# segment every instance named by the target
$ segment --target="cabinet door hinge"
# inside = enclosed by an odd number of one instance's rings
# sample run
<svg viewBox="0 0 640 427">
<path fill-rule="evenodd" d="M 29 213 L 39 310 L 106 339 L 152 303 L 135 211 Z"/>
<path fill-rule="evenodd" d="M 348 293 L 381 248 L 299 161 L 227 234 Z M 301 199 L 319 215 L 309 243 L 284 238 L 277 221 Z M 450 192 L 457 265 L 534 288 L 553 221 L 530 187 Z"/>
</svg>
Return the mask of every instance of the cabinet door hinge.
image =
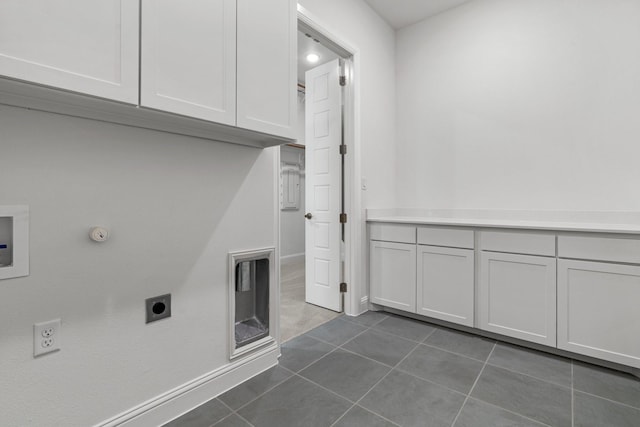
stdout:
<svg viewBox="0 0 640 427">
<path fill-rule="evenodd" d="M 342 143 L 339 147 L 340 156 L 341 155 L 346 155 L 347 153 L 347 145 L 343 144 Z"/>
<path fill-rule="evenodd" d="M 347 283 L 343 282 L 341 283 L 340 284 L 340 292 L 342 293 L 346 293 L 347 291 Z"/>
<path fill-rule="evenodd" d="M 341 224 L 343 224 L 347 223 L 347 214 L 345 213 L 341 213 L 339 217 L 339 220 Z"/>
</svg>

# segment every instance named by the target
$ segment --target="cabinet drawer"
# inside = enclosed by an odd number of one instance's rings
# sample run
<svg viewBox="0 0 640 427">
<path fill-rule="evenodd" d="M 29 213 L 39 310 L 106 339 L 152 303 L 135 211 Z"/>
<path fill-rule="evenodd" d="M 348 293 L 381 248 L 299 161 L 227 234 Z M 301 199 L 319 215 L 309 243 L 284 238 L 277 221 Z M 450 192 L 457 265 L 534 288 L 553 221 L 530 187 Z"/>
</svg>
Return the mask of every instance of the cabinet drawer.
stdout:
<svg viewBox="0 0 640 427">
<path fill-rule="evenodd" d="M 441 228 L 437 227 L 419 227 L 417 230 L 417 244 L 449 247 L 473 249 L 474 247 L 474 234 L 473 230 L 465 229 Z"/>
<path fill-rule="evenodd" d="M 480 232 L 480 246 L 482 250 L 499 252 L 525 254 L 548 256 L 556 256 L 555 238 L 555 234 L 531 233 L 497 232 Z"/>
<path fill-rule="evenodd" d="M 584 236 L 558 236 L 558 256 L 564 258 L 569 258 L 630 263 L 640 264 L 640 239 L 608 238 Z"/>
<path fill-rule="evenodd" d="M 416 226 L 401 225 L 379 224 L 374 223 L 370 225 L 370 239 L 374 240 L 395 242 L 415 244 L 416 242 Z"/>
</svg>

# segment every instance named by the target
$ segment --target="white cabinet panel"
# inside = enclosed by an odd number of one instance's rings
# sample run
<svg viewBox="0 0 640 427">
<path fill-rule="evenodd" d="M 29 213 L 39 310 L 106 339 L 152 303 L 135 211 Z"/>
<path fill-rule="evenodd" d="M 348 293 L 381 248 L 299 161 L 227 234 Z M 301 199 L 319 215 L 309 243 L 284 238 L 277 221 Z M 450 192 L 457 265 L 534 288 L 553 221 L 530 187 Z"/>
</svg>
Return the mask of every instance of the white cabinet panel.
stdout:
<svg viewBox="0 0 640 427">
<path fill-rule="evenodd" d="M 105 0 L 101 1 L 69 0 L 43 1 L 37 0 L 2 0 L 0 4 L 0 75 L 67 90 L 134 104 L 138 104 L 138 56 L 139 34 L 139 5 L 137 0 Z"/>
<path fill-rule="evenodd" d="M 237 0 L 237 126 L 255 131 L 295 139 L 297 112 L 296 105 L 296 63 L 297 27 L 296 4 L 295 0 L 263 0 L 259 1 Z"/>
<path fill-rule="evenodd" d="M 558 348 L 635 367 L 640 369 L 640 311 L 637 306 L 640 299 L 640 267 L 624 265 L 568 260 L 558 260 Z"/>
<path fill-rule="evenodd" d="M 370 241 L 370 294 L 372 303 L 416 313 L 416 245 L 377 241 Z"/>
<path fill-rule="evenodd" d="M 556 259 L 533 256 L 486 252 L 481 252 L 481 259 L 478 303 L 480 328 L 489 331 L 541 344 L 552 346 L 556 346 Z"/>
<path fill-rule="evenodd" d="M 428 316 L 468 326 L 474 326 L 474 250 L 425 246 L 418 246 L 417 253 L 417 313 Z"/>
<path fill-rule="evenodd" d="M 186 0 L 178 2 L 171 0 L 142 0 L 141 106 L 235 126 L 236 115 L 236 4 L 235 0 Z"/>
<path fill-rule="evenodd" d="M 562 235 L 558 237 L 558 256 L 562 258 L 569 258 L 602 261 L 609 261 L 623 263 L 631 263 L 640 264 L 640 239 L 635 238 L 606 238 L 598 236 L 586 236 Z"/>
<path fill-rule="evenodd" d="M 474 231 L 471 229 L 461 229 L 434 227 L 418 227 L 417 232 L 417 236 L 418 244 L 472 249 L 474 248 Z"/>
<path fill-rule="evenodd" d="M 556 256 L 556 238 L 554 234 L 548 234 L 536 232 L 531 233 L 496 231 L 484 231 L 480 233 L 480 246 L 482 250 L 501 252 L 547 256 Z"/>
<path fill-rule="evenodd" d="M 416 226 L 401 225 L 377 224 L 370 224 L 370 238 L 373 240 L 377 240 L 394 242 L 405 243 L 416 243 Z"/>
</svg>

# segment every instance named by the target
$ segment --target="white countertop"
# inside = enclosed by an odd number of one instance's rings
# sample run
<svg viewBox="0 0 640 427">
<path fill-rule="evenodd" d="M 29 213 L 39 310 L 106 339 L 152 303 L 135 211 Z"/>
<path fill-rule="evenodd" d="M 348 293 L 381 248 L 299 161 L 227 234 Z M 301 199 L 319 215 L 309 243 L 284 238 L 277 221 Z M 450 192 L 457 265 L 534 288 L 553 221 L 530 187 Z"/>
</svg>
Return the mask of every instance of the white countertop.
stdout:
<svg viewBox="0 0 640 427">
<path fill-rule="evenodd" d="M 442 209 L 367 209 L 367 222 L 379 222 L 478 227 L 550 230 L 630 234 L 640 234 L 640 212 L 604 211 L 593 212 L 575 211 L 536 211 L 500 210 Z"/>
</svg>

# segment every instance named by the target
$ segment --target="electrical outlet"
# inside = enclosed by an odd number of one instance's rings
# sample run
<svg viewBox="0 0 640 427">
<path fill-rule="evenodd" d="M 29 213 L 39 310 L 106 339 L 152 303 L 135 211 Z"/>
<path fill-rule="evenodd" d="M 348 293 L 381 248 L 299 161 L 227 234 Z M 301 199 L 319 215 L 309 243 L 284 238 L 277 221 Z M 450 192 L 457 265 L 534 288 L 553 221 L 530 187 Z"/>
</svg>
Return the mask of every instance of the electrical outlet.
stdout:
<svg viewBox="0 0 640 427">
<path fill-rule="evenodd" d="M 34 324 L 34 357 L 44 354 L 60 350 L 61 336 L 61 319 L 56 319 L 46 322 L 38 323 Z"/>
</svg>

